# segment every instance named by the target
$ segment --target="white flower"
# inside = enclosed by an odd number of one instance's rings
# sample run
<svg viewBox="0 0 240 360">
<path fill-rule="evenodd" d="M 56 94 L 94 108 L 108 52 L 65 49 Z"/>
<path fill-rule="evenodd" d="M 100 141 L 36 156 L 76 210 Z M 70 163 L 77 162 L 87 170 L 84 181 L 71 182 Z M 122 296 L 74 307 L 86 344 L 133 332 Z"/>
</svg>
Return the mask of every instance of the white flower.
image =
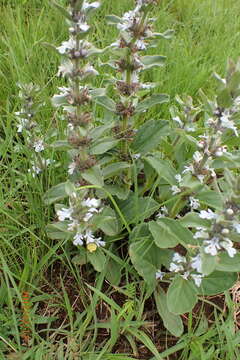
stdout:
<svg viewBox="0 0 240 360">
<path fill-rule="evenodd" d="M 133 159 L 138 160 L 141 156 L 141 154 L 139 153 L 132 155 Z"/>
<path fill-rule="evenodd" d="M 232 216 L 234 213 L 234 211 L 230 208 L 229 207 L 226 211 L 228 215 Z"/>
<path fill-rule="evenodd" d="M 142 40 L 137 40 L 135 44 L 138 50 L 145 50 L 146 49 L 146 45 L 144 41 Z"/>
<path fill-rule="evenodd" d="M 239 135 L 238 136 L 238 131 L 233 121 L 229 119 L 229 115 L 227 114 L 223 114 L 220 119 L 221 123 L 221 125 L 223 128 L 227 128 L 233 130 L 236 136 L 238 137 Z"/>
<path fill-rule="evenodd" d="M 183 272 L 185 273 L 181 275 L 185 280 L 188 280 L 189 274 L 190 274 L 188 270 L 187 272 Z"/>
<path fill-rule="evenodd" d="M 64 54 L 65 54 L 74 49 L 76 45 L 76 42 L 73 37 L 69 37 L 71 38 L 67 41 L 62 42 L 61 46 L 57 47 L 58 52 L 63 55 Z"/>
<path fill-rule="evenodd" d="M 24 128 L 26 128 L 29 123 L 29 120 L 24 118 L 19 118 L 19 123 L 17 125 L 17 132 L 20 133 L 22 132 Z"/>
<path fill-rule="evenodd" d="M 178 263 L 186 263 L 186 259 L 185 257 L 180 255 L 179 253 L 175 252 L 173 255 L 172 261 Z"/>
<path fill-rule="evenodd" d="M 41 168 L 37 167 L 39 166 L 33 165 L 30 170 L 29 168 L 28 171 L 33 177 L 33 178 L 37 177 L 35 176 L 39 174 L 42 172 Z"/>
<path fill-rule="evenodd" d="M 166 273 L 159 270 L 156 272 L 156 279 L 158 279 L 162 280 L 164 276 Z"/>
<path fill-rule="evenodd" d="M 85 236 L 87 243 L 90 243 L 95 242 L 95 239 L 92 231 L 91 230 L 87 230 Z"/>
<path fill-rule="evenodd" d="M 67 87 L 59 87 L 58 89 L 60 90 L 60 94 L 55 94 L 52 98 L 52 102 L 53 106 L 57 107 L 62 106 L 63 102 L 67 99 L 63 99 L 66 98 L 71 93 L 71 89 Z"/>
<path fill-rule="evenodd" d="M 93 207 L 96 208 L 100 206 L 101 202 L 99 199 L 91 198 L 87 198 L 86 200 L 82 201 L 82 205 L 86 207 L 91 208 Z"/>
<path fill-rule="evenodd" d="M 88 222 L 88 219 L 89 221 L 91 217 L 92 219 L 93 213 L 91 212 L 89 212 L 85 214 L 84 219 L 83 217 L 84 222 Z"/>
<path fill-rule="evenodd" d="M 173 195 L 177 194 L 181 192 L 181 190 L 178 186 L 174 185 L 171 187 L 171 190 Z"/>
<path fill-rule="evenodd" d="M 210 172 L 212 177 L 216 177 L 216 174 L 214 169 L 209 167 L 209 165 L 207 164 L 205 164 L 204 169 Z M 210 158 L 209 159 L 210 161 Z"/>
<path fill-rule="evenodd" d="M 135 9 L 135 10 L 127 12 L 123 15 L 121 23 L 119 23 L 117 24 L 117 28 L 121 31 L 127 31 L 133 26 L 134 22 L 134 21 L 138 21 L 139 19 L 136 15 L 138 9 Z"/>
<path fill-rule="evenodd" d="M 71 216 L 73 212 L 73 209 L 71 208 L 63 208 L 59 210 L 58 209 L 57 214 L 59 221 L 65 221 L 63 220 L 68 219 L 72 220 L 72 217 Z"/>
<path fill-rule="evenodd" d="M 198 180 L 202 183 L 203 183 L 204 179 L 204 175 L 197 175 Z"/>
<path fill-rule="evenodd" d="M 99 199 L 91 198 L 87 198 L 87 199 L 82 201 L 82 206 L 87 207 L 88 207 L 88 211 L 85 215 L 83 219 L 86 222 L 92 217 L 94 213 L 97 213 L 101 211 L 103 209 L 96 209 L 100 206 L 101 202 Z"/>
<path fill-rule="evenodd" d="M 185 174 L 183 173 L 189 172 L 194 173 L 194 168 L 192 164 L 188 165 L 190 166 L 184 166 L 184 169 L 182 173 Z"/>
<path fill-rule="evenodd" d="M 119 47 L 117 48 L 121 47 L 121 42 L 122 41 L 118 40 L 113 43 L 108 46 L 110 47 Z"/>
<path fill-rule="evenodd" d="M 240 223 L 235 223 L 237 222 L 233 223 L 233 228 L 234 228 L 236 232 L 240 234 Z"/>
<path fill-rule="evenodd" d="M 73 244 L 77 246 L 79 245 L 83 245 L 84 235 L 80 233 L 76 233 L 76 234 L 73 239 Z"/>
<path fill-rule="evenodd" d="M 199 217 L 203 219 L 205 219 L 212 220 L 217 218 L 217 214 L 216 214 L 210 209 L 209 208 L 206 212 L 205 210 L 200 211 Z"/>
<path fill-rule="evenodd" d="M 83 10 L 93 9 L 97 9 L 100 5 L 100 3 L 96 1 L 97 2 L 87 3 L 89 2 L 84 2 L 82 6 L 82 10 L 85 11 Z"/>
<path fill-rule="evenodd" d="M 192 132 L 196 131 L 195 127 L 191 126 L 186 126 L 185 129 L 187 132 Z"/>
<path fill-rule="evenodd" d="M 160 212 L 156 215 L 157 218 L 161 218 L 167 216 L 168 214 L 168 210 L 166 206 L 164 206 L 160 208 Z"/>
<path fill-rule="evenodd" d="M 206 122 L 207 125 L 211 126 L 216 124 L 216 120 L 212 118 L 208 118 L 208 120 Z"/>
<path fill-rule="evenodd" d="M 74 130 L 74 125 L 72 123 L 69 123 L 68 122 L 67 127 L 70 132 Z"/>
<path fill-rule="evenodd" d="M 223 228 L 221 232 L 223 235 L 226 235 L 230 233 L 230 230 L 227 228 Z"/>
<path fill-rule="evenodd" d="M 71 91 L 72 90 L 68 87 L 58 87 L 58 88 L 60 92 L 59 96 L 65 96 L 69 95 L 69 94 Z"/>
<path fill-rule="evenodd" d="M 91 230 L 87 230 L 86 233 L 85 237 L 86 239 L 86 243 L 88 244 L 93 243 L 97 245 L 98 246 L 96 247 L 105 246 L 105 242 L 100 239 L 102 238 L 95 238 Z"/>
<path fill-rule="evenodd" d="M 219 243 L 219 239 L 218 237 L 214 237 L 210 240 L 207 240 L 202 243 L 205 245 L 204 249 L 205 253 L 209 254 L 213 256 L 217 255 L 218 251 L 221 247 Z"/>
<path fill-rule="evenodd" d="M 73 162 L 69 164 L 68 169 L 68 174 L 73 175 L 74 171 L 75 172 L 77 164 L 75 164 L 77 163 L 73 161 Z"/>
<path fill-rule="evenodd" d="M 179 116 L 176 116 L 171 119 L 175 121 L 176 121 L 180 126 L 181 127 L 184 125 Z"/>
<path fill-rule="evenodd" d="M 64 77 L 71 74 L 73 71 L 73 66 L 72 62 L 68 61 L 63 62 L 60 66 L 59 65 L 57 76 L 62 76 Z"/>
<path fill-rule="evenodd" d="M 216 156 L 218 157 L 223 156 L 223 154 L 227 152 L 227 146 L 224 145 L 224 146 L 219 147 L 215 153 Z"/>
<path fill-rule="evenodd" d="M 234 101 L 234 106 L 232 107 L 232 111 L 235 112 L 239 112 L 240 108 L 239 109 L 240 105 L 240 96 L 238 96 Z"/>
<path fill-rule="evenodd" d="M 85 77 L 90 76 L 95 76 L 99 75 L 98 71 L 95 69 L 94 68 L 92 65 L 88 64 L 82 69 L 82 70 Z"/>
<path fill-rule="evenodd" d="M 201 227 L 197 227 L 197 230 L 200 230 L 196 232 L 193 237 L 196 239 L 200 238 L 204 238 L 207 239 L 209 235 L 205 230 L 206 230 L 205 228 Z"/>
<path fill-rule="evenodd" d="M 226 238 L 225 237 L 224 241 L 221 241 L 220 244 L 228 253 L 229 257 L 234 257 L 234 256 L 237 252 L 235 248 L 233 248 L 233 243 L 230 239 Z"/>
<path fill-rule="evenodd" d="M 200 140 L 197 145 L 199 148 L 203 149 L 204 147 L 204 141 L 202 140 Z"/>
<path fill-rule="evenodd" d="M 194 281 L 196 286 L 199 287 L 200 287 L 202 281 L 203 275 L 197 274 L 191 274 L 191 276 Z"/>
<path fill-rule="evenodd" d="M 195 210 L 199 208 L 200 206 L 199 200 L 194 198 L 195 197 L 189 197 L 190 203 L 190 207 Z"/>
<path fill-rule="evenodd" d="M 203 156 L 199 151 L 197 151 L 193 154 L 193 158 L 196 163 L 198 163 L 202 160 Z"/>
<path fill-rule="evenodd" d="M 135 83 L 139 83 L 139 76 L 137 71 L 133 71 L 132 76 L 132 82 Z M 127 81 L 127 72 L 125 72 L 124 75 L 125 79 L 123 80 Z"/>
<path fill-rule="evenodd" d="M 96 238 L 94 243 L 99 247 L 102 247 L 100 246 L 104 247 L 106 245 L 105 241 L 102 241 L 101 238 Z"/>
<path fill-rule="evenodd" d="M 36 153 L 43 151 L 45 149 L 43 140 L 39 139 L 40 140 L 35 141 L 33 145 L 34 148 Z"/>
<path fill-rule="evenodd" d="M 47 160 L 43 159 L 42 158 L 42 163 L 45 164 L 43 165 L 47 167 L 48 166 L 55 163 L 55 160 L 51 159 L 45 159 Z"/>
<path fill-rule="evenodd" d="M 90 26 L 86 23 L 84 23 L 78 22 L 78 26 L 81 31 L 83 32 L 87 32 L 90 28 Z"/>
<path fill-rule="evenodd" d="M 155 84 L 151 83 L 147 83 L 143 84 L 145 83 L 141 83 L 139 84 L 142 89 L 151 89 L 155 87 Z"/>
<path fill-rule="evenodd" d="M 74 231 L 75 229 L 78 225 L 78 221 L 74 219 L 73 220 L 68 226 L 67 229 L 69 231 Z"/>
<path fill-rule="evenodd" d="M 202 264 L 201 255 L 199 254 L 194 257 L 192 257 L 192 260 L 190 264 L 193 269 L 200 273 L 202 273 Z"/>
<path fill-rule="evenodd" d="M 181 174 L 177 174 L 176 173 L 175 178 L 179 184 L 182 180 L 182 178 Z"/>
<path fill-rule="evenodd" d="M 234 104 L 234 105 L 239 106 L 240 106 L 240 97 L 239 95 L 236 99 L 235 97 Z"/>
<path fill-rule="evenodd" d="M 178 265 L 172 262 L 171 264 L 170 262 L 170 266 L 169 269 L 171 272 L 175 272 L 184 271 L 184 269 L 182 265 Z"/>
</svg>

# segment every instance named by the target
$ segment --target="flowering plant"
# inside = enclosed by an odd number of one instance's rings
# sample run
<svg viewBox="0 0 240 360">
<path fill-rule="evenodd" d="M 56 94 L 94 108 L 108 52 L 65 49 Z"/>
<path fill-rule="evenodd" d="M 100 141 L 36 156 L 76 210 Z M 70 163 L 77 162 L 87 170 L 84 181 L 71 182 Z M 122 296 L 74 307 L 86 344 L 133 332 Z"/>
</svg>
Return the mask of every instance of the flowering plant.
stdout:
<svg viewBox="0 0 240 360">
<path fill-rule="evenodd" d="M 49 165 L 54 164 L 54 160 L 49 158 L 48 143 L 51 137 L 51 134 L 44 135 L 44 130 L 40 128 L 36 118 L 43 105 L 39 99 L 40 88 L 32 83 L 28 84 L 22 84 L 18 83 L 19 91 L 19 98 L 21 102 L 21 109 L 15 113 L 17 121 L 17 135 L 20 139 L 19 144 L 15 148 L 16 152 L 23 153 L 29 160 L 29 166 L 28 173 L 34 178 L 45 170 Z"/>
<path fill-rule="evenodd" d="M 172 30 L 161 33 L 154 32 L 152 10 L 158 3 L 153 0 L 137 0 L 135 9 L 124 14 L 122 18 L 112 15 L 107 17 L 107 21 L 119 29 L 119 38 L 103 50 L 96 49 L 87 39 L 90 29 L 87 19 L 99 6 L 98 2 L 89 3 L 82 0 L 71 0 L 69 10 L 55 4 L 68 21 L 70 39 L 62 43 L 56 50 L 64 57 L 57 74 L 67 80 L 67 86 L 61 87 L 60 94 L 53 96 L 53 105 L 63 109 L 67 123 L 65 139 L 56 141 L 53 145 L 56 149 L 66 151 L 69 157 L 68 180 L 55 186 L 46 193 L 45 200 L 48 204 L 55 203 L 57 220 L 47 227 L 48 235 L 54 239 L 70 239 L 77 248 L 75 260 L 80 266 L 90 262 L 97 271 L 105 271 L 107 279 L 115 284 L 121 280 L 122 258 L 126 247 L 134 268 L 147 284 L 149 295 L 154 294 L 159 312 L 169 330 L 178 335 L 184 330 L 179 315 L 192 310 L 197 302 L 198 296 L 215 294 L 230 288 L 236 280 L 240 265 L 240 255 L 237 249 L 240 238 L 240 181 L 238 177 L 239 152 L 236 148 L 239 133 L 238 129 L 240 106 L 240 64 L 229 61 L 226 80 L 215 74 L 219 82 L 219 89 L 215 98 L 210 101 L 201 90 L 197 107 L 189 96 L 176 97 L 176 105 L 170 107 L 171 120 L 144 120 L 149 108 L 169 101 L 169 95 L 154 93 L 158 83 L 142 83 L 142 71 L 163 66 L 167 58 L 160 55 L 144 55 L 148 48 L 154 48 L 156 41 L 171 38 Z M 94 88 L 92 80 L 98 75 L 97 64 L 115 70 L 114 74 L 106 74 L 105 89 Z M 99 119 L 93 111 L 93 103 L 103 108 L 105 114 Z M 103 51 L 110 59 L 106 62 L 96 61 Z M 166 295 L 161 286 L 161 281 L 169 284 Z M 174 327 L 167 321 L 169 317 L 174 319 Z M 162 308 L 160 299 L 166 302 L 166 308 Z M 68 197 L 68 205 L 62 201 Z"/>
</svg>

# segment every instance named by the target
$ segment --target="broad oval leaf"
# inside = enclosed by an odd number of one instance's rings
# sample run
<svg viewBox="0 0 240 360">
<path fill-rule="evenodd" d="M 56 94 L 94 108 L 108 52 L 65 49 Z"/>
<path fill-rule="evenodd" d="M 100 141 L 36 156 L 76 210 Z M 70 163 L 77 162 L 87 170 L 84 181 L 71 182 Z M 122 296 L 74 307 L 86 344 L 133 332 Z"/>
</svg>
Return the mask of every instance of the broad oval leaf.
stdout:
<svg viewBox="0 0 240 360">
<path fill-rule="evenodd" d="M 109 165 L 108 165 L 102 170 L 103 172 L 104 179 L 107 179 L 112 176 L 117 174 L 130 167 L 130 164 L 126 162 L 116 162 Z"/>
<path fill-rule="evenodd" d="M 197 241 L 193 237 L 193 235 L 191 231 L 181 226 L 178 220 L 167 218 L 160 218 L 157 222 L 153 221 L 149 223 L 149 228 L 154 238 L 156 245 L 161 248 L 169 248 L 174 247 L 179 243 L 186 247 L 189 245 L 196 245 Z"/>
<path fill-rule="evenodd" d="M 182 334 L 184 329 L 183 326 L 182 320 L 180 316 L 172 313 L 168 310 L 167 303 L 167 297 L 164 291 L 161 287 L 157 287 L 159 288 L 154 292 L 154 296 L 157 309 L 159 314 L 163 321 L 164 325 L 168 331 L 172 334 L 177 337 L 180 337 Z"/>
<path fill-rule="evenodd" d="M 48 224 L 46 227 L 46 232 L 49 238 L 55 240 L 60 240 L 69 239 L 72 235 L 72 233 L 67 230 L 68 225 L 64 222 L 56 222 L 54 223 Z"/>
<path fill-rule="evenodd" d="M 189 212 L 183 217 L 179 219 L 179 223 L 180 222 L 182 226 L 187 227 L 197 228 L 198 227 L 209 227 L 210 225 L 210 221 L 205 219 L 202 219 L 200 218 L 198 213 L 194 212 Z"/>
<path fill-rule="evenodd" d="M 94 155 L 98 155 L 103 154 L 114 147 L 119 143 L 119 140 L 113 139 L 115 138 L 107 137 L 109 138 L 104 138 L 96 142 L 92 145 L 90 149 L 90 153 Z"/>
<path fill-rule="evenodd" d="M 87 258 L 97 272 L 99 272 L 103 271 L 106 264 L 106 257 L 103 252 L 99 247 L 97 250 L 91 253 L 92 252 L 87 251 Z"/>
<path fill-rule="evenodd" d="M 104 187 L 110 194 L 118 197 L 118 199 L 122 200 L 126 200 L 129 194 L 129 188 L 127 184 L 123 184 L 121 185 L 105 185 Z"/>
<path fill-rule="evenodd" d="M 72 148 L 68 141 L 66 140 L 58 140 L 54 142 L 50 146 L 56 150 L 64 151 L 68 150 Z"/>
<path fill-rule="evenodd" d="M 83 173 L 81 175 L 86 181 L 93 185 L 97 185 L 98 186 L 103 187 L 104 185 L 103 175 L 101 170 L 99 166 L 95 166 L 87 170 Z"/>
<path fill-rule="evenodd" d="M 238 253 L 232 258 L 225 252 L 218 254 L 218 261 L 216 266 L 216 270 L 220 271 L 233 272 L 240 272 L 240 254 Z M 228 276 L 227 274 L 226 276 Z"/>
<path fill-rule="evenodd" d="M 145 65 L 144 68 L 144 69 L 148 69 L 155 66 L 164 66 L 166 62 L 166 58 L 165 56 L 157 55 L 148 55 L 140 58 L 140 61 Z"/>
<path fill-rule="evenodd" d="M 135 153 L 140 153 L 145 154 L 150 151 L 157 147 L 159 145 L 161 137 L 163 136 L 167 136 L 168 135 L 170 130 L 168 124 L 168 122 L 164 120 L 150 120 L 145 123 L 138 131 L 131 146 L 131 147 Z"/>
<path fill-rule="evenodd" d="M 223 292 L 229 289 L 234 285 L 237 280 L 237 274 L 233 272 L 234 273 L 227 273 L 219 271 L 215 271 L 209 275 L 208 276 L 203 278 L 201 285 L 199 289 L 199 294 L 204 295 L 215 295 Z"/>
<path fill-rule="evenodd" d="M 153 264 L 151 259 L 152 249 L 154 245 L 152 241 L 148 239 L 145 240 L 136 242 L 135 242 L 130 245 L 129 250 L 130 257 L 133 264 L 138 273 L 142 276 L 148 285 L 154 290 L 154 289 L 156 285 L 156 273 L 157 269 Z"/>
<path fill-rule="evenodd" d="M 71 190 L 73 184 L 68 181 L 67 182 L 61 183 L 51 188 L 44 194 L 43 199 L 44 203 L 48 205 L 49 205 L 70 195 L 70 188 L 71 186 Z"/>
<path fill-rule="evenodd" d="M 113 236 L 119 233 L 120 229 L 120 227 L 118 219 L 117 219 L 115 211 L 111 208 L 109 207 L 105 207 L 104 210 L 94 217 L 92 223 L 97 227 L 102 230 L 105 234 L 109 236 Z"/>
<path fill-rule="evenodd" d="M 150 255 L 149 260 L 153 266 L 154 265 L 156 269 L 160 269 L 162 265 L 168 268 L 172 260 L 173 255 L 173 251 L 169 249 L 161 249 L 154 244 L 153 237 L 150 231 L 147 223 L 143 223 L 138 225 L 132 230 L 132 231 L 129 238 L 130 243 L 141 241 L 142 242 L 146 240 L 153 244 L 150 251 L 149 252 L 148 257 Z"/>
<path fill-rule="evenodd" d="M 163 33 L 155 33 L 154 32 L 153 37 L 159 38 L 163 38 L 168 40 L 172 38 L 174 35 L 175 31 L 173 29 L 169 29 L 167 30 Z"/>
<path fill-rule="evenodd" d="M 119 200 L 118 203 L 120 209 L 125 218 L 128 223 L 129 224 L 134 223 L 136 224 L 150 217 L 153 213 L 159 209 L 159 205 L 155 200 L 150 197 L 137 197 L 133 194 L 131 193 L 128 199 L 124 201 Z"/>
<path fill-rule="evenodd" d="M 155 244 L 159 247 L 162 248 L 172 248 L 176 246 L 179 242 L 179 240 L 177 236 L 171 231 L 171 227 L 161 222 L 157 222 L 153 221 L 149 223 L 149 228 L 152 235 L 154 239 Z"/>
<path fill-rule="evenodd" d="M 167 298 L 167 305 L 170 312 L 178 315 L 186 313 L 192 310 L 198 300 L 197 296 L 197 292 L 195 287 L 192 283 L 191 281 L 185 280 L 182 276 L 178 275 L 177 275 L 172 282 L 169 288 L 168 287 Z"/>
<path fill-rule="evenodd" d="M 95 102 L 99 105 L 100 105 L 106 109 L 112 112 L 115 112 L 116 110 L 116 104 L 112 99 L 105 95 L 103 96 L 99 96 L 94 99 Z"/>
<path fill-rule="evenodd" d="M 215 269 L 217 264 L 217 256 L 213 256 L 204 252 L 203 251 L 201 255 L 202 267 L 202 272 L 204 275 L 208 275 L 212 273 Z"/>
<path fill-rule="evenodd" d="M 154 169 L 157 173 L 160 176 L 165 180 L 171 185 L 176 185 L 176 181 L 175 176 L 177 173 L 175 169 L 172 166 L 167 160 L 160 159 L 157 155 L 158 154 L 155 154 L 144 158 Z"/>
<path fill-rule="evenodd" d="M 165 94 L 154 94 L 152 95 L 146 99 L 140 102 L 135 109 L 135 112 L 138 113 L 143 112 L 147 110 L 153 106 L 156 105 L 164 103 L 169 102 L 169 95 Z"/>
<path fill-rule="evenodd" d="M 223 199 L 220 194 L 214 191 L 210 190 L 205 190 L 207 191 L 202 191 L 197 194 L 198 199 L 205 204 L 219 210 L 223 209 Z"/>
<path fill-rule="evenodd" d="M 121 279 L 121 275 L 122 267 L 119 263 L 114 260 L 115 259 L 110 258 L 107 264 L 106 269 L 106 277 L 107 279 L 112 285 L 117 286 L 118 286 Z"/>
</svg>

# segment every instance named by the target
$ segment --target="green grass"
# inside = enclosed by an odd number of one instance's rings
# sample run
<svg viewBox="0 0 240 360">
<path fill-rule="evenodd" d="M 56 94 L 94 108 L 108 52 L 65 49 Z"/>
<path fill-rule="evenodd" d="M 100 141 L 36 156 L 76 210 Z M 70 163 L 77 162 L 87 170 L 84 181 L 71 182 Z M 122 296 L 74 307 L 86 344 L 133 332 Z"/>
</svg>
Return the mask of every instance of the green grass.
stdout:
<svg viewBox="0 0 240 360">
<path fill-rule="evenodd" d="M 89 268 L 84 272 L 71 260 L 75 252 L 71 244 L 64 241 L 56 243 L 46 237 L 45 227 L 53 213 L 42 201 L 42 196 L 49 187 L 65 179 L 66 174 L 61 167 L 33 180 L 27 173 L 30 153 L 21 154 L 17 151 L 16 122 L 14 112 L 20 107 L 17 86 L 18 82 L 33 82 L 41 86 L 40 96 L 45 104 L 37 119 L 43 132 L 50 128 L 63 128 L 59 116 L 51 106 L 50 99 L 62 82 L 55 76 L 60 58 L 52 51 L 43 46 L 44 42 L 58 44 L 68 35 L 63 19 L 49 4 L 48 0 L 1 0 L 0 74 L 1 95 L 0 100 L 1 123 L 0 130 L 0 317 L 0 359 L 70 359 L 96 360 L 105 359 L 114 360 L 140 358 L 142 343 L 150 359 L 169 359 L 175 354 L 175 359 L 208 360 L 239 360 L 239 333 L 234 331 L 233 304 L 228 297 L 228 313 L 223 315 L 215 310 L 215 321 L 209 329 L 201 311 L 196 326 L 191 324 L 191 316 L 186 322 L 187 333 L 177 342 L 171 342 L 171 335 L 164 332 L 157 314 L 150 312 L 151 305 L 146 301 L 147 295 L 141 281 L 128 264 L 121 263 L 126 284 L 116 289 L 108 288 L 103 280 L 105 274 L 97 275 Z M 168 28 L 175 28 L 175 38 L 169 42 L 162 41 L 154 53 L 166 55 L 168 59 L 166 68 L 149 73 L 147 77 L 159 81 L 161 91 L 170 94 L 172 103 L 176 94 L 188 93 L 197 101 L 198 88 L 202 88 L 209 94 L 214 92 L 215 82 L 211 75 L 214 70 L 223 74 L 228 56 L 236 59 L 240 54 L 240 8 L 237 0 L 162 0 L 157 15 L 157 30 L 162 31 Z M 109 13 L 120 14 L 129 8 L 130 0 L 103 0 L 103 6 L 94 23 L 93 39 L 98 47 L 103 47 L 111 43 L 116 32 L 105 24 L 104 15 Z M 19 323 L 22 315 L 21 304 L 21 291 L 28 291 L 31 299 L 30 319 L 31 335 L 29 346 L 22 345 Z M 151 111 L 147 116 L 157 118 L 169 118 L 168 107 L 164 106 L 161 111 Z M 132 356 L 114 355 L 117 349 Z M 156 337 L 152 337 L 154 325 L 159 327 Z M 129 275 L 136 280 L 128 284 Z M 59 157 L 50 151 L 49 156 Z"/>
</svg>

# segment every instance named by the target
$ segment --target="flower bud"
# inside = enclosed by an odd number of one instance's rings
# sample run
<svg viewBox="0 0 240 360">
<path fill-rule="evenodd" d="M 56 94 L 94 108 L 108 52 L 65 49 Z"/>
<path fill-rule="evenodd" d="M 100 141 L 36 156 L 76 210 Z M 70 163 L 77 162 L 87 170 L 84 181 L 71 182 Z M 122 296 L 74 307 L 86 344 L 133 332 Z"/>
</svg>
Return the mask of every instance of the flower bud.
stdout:
<svg viewBox="0 0 240 360">
<path fill-rule="evenodd" d="M 230 234 L 228 233 L 230 232 L 229 229 L 225 228 L 223 229 L 222 229 L 221 233 L 224 235 Z"/>
</svg>

